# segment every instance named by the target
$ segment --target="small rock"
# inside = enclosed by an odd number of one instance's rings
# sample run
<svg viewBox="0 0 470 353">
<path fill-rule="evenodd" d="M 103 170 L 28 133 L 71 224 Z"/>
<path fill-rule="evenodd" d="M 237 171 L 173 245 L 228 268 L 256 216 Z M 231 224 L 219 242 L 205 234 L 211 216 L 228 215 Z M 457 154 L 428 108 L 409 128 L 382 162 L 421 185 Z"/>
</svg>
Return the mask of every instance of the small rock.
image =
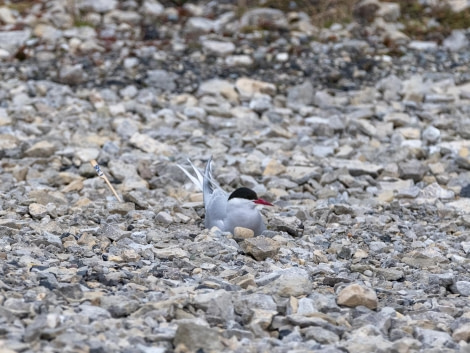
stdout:
<svg viewBox="0 0 470 353">
<path fill-rule="evenodd" d="M 155 0 L 145 0 L 142 5 L 141 13 L 142 13 L 147 16 L 149 16 L 153 18 L 156 18 L 162 15 L 163 15 L 165 7 L 157 1 Z"/>
<path fill-rule="evenodd" d="M 83 0 L 81 1 L 80 2 L 80 8 L 84 10 L 89 10 L 100 13 L 105 13 L 110 11 L 116 8 L 119 1 L 115 0 Z"/>
<path fill-rule="evenodd" d="M 99 234 L 103 235 L 109 239 L 113 241 L 117 241 L 124 237 L 126 234 L 118 225 L 105 223 L 101 227 Z"/>
<path fill-rule="evenodd" d="M 88 162 L 89 162 L 98 158 L 100 151 L 99 149 L 89 147 L 91 148 L 80 148 L 76 149 L 75 154 L 76 157 L 80 159 L 83 163 Z"/>
<path fill-rule="evenodd" d="M 151 137 L 147 135 L 136 132 L 131 137 L 129 141 L 132 144 L 143 151 L 149 153 L 168 156 L 173 153 L 171 147 L 166 144 L 156 140 Z"/>
<path fill-rule="evenodd" d="M 112 317 L 116 318 L 125 317 L 133 313 L 139 308 L 139 303 L 135 300 L 127 298 L 129 297 L 118 295 L 112 295 L 106 296 L 101 297 L 100 302 L 100 307 L 109 311 Z"/>
<path fill-rule="evenodd" d="M 452 292 L 463 296 L 468 297 L 470 296 L 470 282 L 468 281 L 456 281 L 451 287 Z"/>
<path fill-rule="evenodd" d="M 175 347 L 182 346 L 192 352 L 203 351 L 209 353 L 217 353 L 223 351 L 224 347 L 222 343 L 221 338 L 215 329 L 210 328 L 198 320 L 180 320 L 173 342 Z"/>
<path fill-rule="evenodd" d="M 272 108 L 271 98 L 269 95 L 263 94 L 256 94 L 252 99 L 249 104 L 249 108 L 258 113 L 261 113 L 268 110 Z"/>
<path fill-rule="evenodd" d="M 440 130 L 432 126 L 429 126 L 424 130 L 422 134 L 422 138 L 428 143 L 430 144 L 434 144 L 437 143 L 440 137 Z"/>
<path fill-rule="evenodd" d="M 411 179 L 416 182 L 421 181 L 427 171 L 426 166 L 421 162 L 417 160 L 411 160 L 409 161 L 401 162 L 398 164 L 399 170 L 400 178 L 405 179 Z"/>
<path fill-rule="evenodd" d="M 331 166 L 338 169 L 343 168 L 347 168 L 349 172 L 352 176 L 357 176 L 367 174 L 372 176 L 376 178 L 383 169 L 382 165 L 378 165 L 366 162 L 362 162 L 358 160 L 331 159 L 330 164 Z"/>
<path fill-rule="evenodd" d="M 107 208 L 110 214 L 115 214 L 126 215 L 130 212 L 135 210 L 135 204 L 131 202 L 112 202 L 107 204 Z"/>
<path fill-rule="evenodd" d="M 255 237 L 254 236 L 254 231 L 250 229 L 242 227 L 235 227 L 234 229 L 234 233 L 233 235 L 234 239 L 238 241 L 247 239 Z"/>
<path fill-rule="evenodd" d="M 230 55 L 226 57 L 225 62 L 228 66 L 233 67 L 245 67 L 252 66 L 254 62 L 252 58 L 250 56 L 246 55 Z"/>
<path fill-rule="evenodd" d="M 30 157 L 42 158 L 46 158 L 50 156 L 55 153 L 56 149 L 56 147 L 51 143 L 47 141 L 39 141 L 25 151 L 25 156 Z"/>
<path fill-rule="evenodd" d="M 375 19 L 376 14 L 380 7 L 380 2 L 377 0 L 362 0 L 355 4 L 353 11 L 353 16 L 357 19 L 362 23 L 367 22 L 371 22 Z"/>
<path fill-rule="evenodd" d="M 260 93 L 267 94 L 273 96 L 276 92 L 276 87 L 274 84 L 244 77 L 237 79 L 235 86 L 241 97 L 245 99 L 251 99 L 256 93 Z"/>
<path fill-rule="evenodd" d="M 86 80 L 88 76 L 82 65 L 83 64 L 79 64 L 71 65 L 65 64 L 60 67 L 59 76 L 60 81 L 65 84 L 72 85 L 76 85 L 82 83 Z"/>
<path fill-rule="evenodd" d="M 211 40 L 204 40 L 202 43 L 203 47 L 208 54 L 210 54 L 218 56 L 226 56 L 232 54 L 235 50 L 236 49 L 235 45 L 231 42 L 226 42 Z"/>
<path fill-rule="evenodd" d="M 358 284 L 351 284 L 341 290 L 338 294 L 337 301 L 338 305 L 342 305 L 350 307 L 356 307 L 362 305 L 374 310 L 378 307 L 378 299 L 375 291 L 369 288 L 364 287 Z"/>
<path fill-rule="evenodd" d="M 451 34 L 451 35 L 444 39 L 443 44 L 443 46 L 451 51 L 459 51 L 465 48 L 468 48 L 469 44 L 469 41 L 466 36 L 465 31 L 461 30 L 453 30 Z"/>
<path fill-rule="evenodd" d="M 312 281 L 311 281 L 308 273 L 304 269 L 298 268 L 293 267 L 288 269 L 282 270 L 277 273 L 281 275 L 272 282 L 267 284 L 265 290 L 270 293 L 278 295 L 282 297 L 298 297 L 304 295 L 309 295 L 312 290 Z"/>
<path fill-rule="evenodd" d="M 6 6 L 2 6 L 1 8 L 0 6 L 0 21 L 4 23 L 5 24 L 12 24 L 16 21 L 11 10 L 7 7 Z"/>
<path fill-rule="evenodd" d="M 16 30 L 0 31 L 0 48 L 5 50 L 11 55 L 15 54 L 18 50 L 25 42 L 27 40 L 31 37 L 31 30 L 25 29 L 26 30 L 14 31 Z"/>
<path fill-rule="evenodd" d="M 174 222 L 173 218 L 169 213 L 162 211 L 158 213 L 155 218 L 157 222 L 165 224 L 170 224 Z"/>
<path fill-rule="evenodd" d="M 288 24 L 287 19 L 284 13 L 278 9 L 266 8 L 257 8 L 249 10 L 245 12 L 240 20 L 241 27 L 258 27 L 263 28 L 267 26 L 271 27 L 271 29 L 288 29 Z"/>
<path fill-rule="evenodd" d="M 303 84 L 290 88 L 288 91 L 287 99 L 289 106 L 297 108 L 302 105 L 310 105 L 313 103 L 314 95 L 314 90 L 313 86 L 311 82 L 307 80 Z"/>
<path fill-rule="evenodd" d="M 439 348 L 443 349 L 445 347 L 452 344 L 452 337 L 446 332 L 418 327 L 415 327 L 413 336 L 417 339 L 423 344 L 423 348 L 435 348 L 433 349 Z"/>
<path fill-rule="evenodd" d="M 294 237 L 299 237 L 303 235 L 304 231 L 304 226 L 300 220 L 294 216 L 289 217 L 278 217 L 270 221 L 269 225 L 270 229 L 280 232 L 285 232 Z"/>
<path fill-rule="evenodd" d="M 139 261 L 141 257 L 135 250 L 131 249 L 124 249 L 122 253 L 121 252 L 121 256 L 125 262 L 135 262 Z"/>
<path fill-rule="evenodd" d="M 80 301 L 83 297 L 83 291 L 80 284 L 76 283 L 78 284 L 65 284 L 60 286 L 59 289 L 60 294 L 68 301 L 71 302 L 75 302 Z"/>
<path fill-rule="evenodd" d="M 468 323 L 462 325 L 453 331 L 452 338 L 457 342 L 463 341 L 468 342 L 470 341 L 470 323 Z"/>
<path fill-rule="evenodd" d="M 315 341 L 321 344 L 328 345 L 333 345 L 339 342 L 339 337 L 337 334 L 326 329 L 325 328 L 312 326 L 302 330 L 302 332 L 306 339 L 310 339 Z"/>
<path fill-rule="evenodd" d="M 283 173 L 286 171 L 286 167 L 281 163 L 275 159 L 271 159 L 266 166 L 263 172 L 263 176 L 269 176 L 278 175 Z"/>
<path fill-rule="evenodd" d="M 213 79 L 203 82 L 200 86 L 198 92 L 202 95 L 208 94 L 215 95 L 219 94 L 228 100 L 232 102 L 238 102 L 238 94 L 235 89 L 233 84 L 226 80 L 217 79 Z"/>
<path fill-rule="evenodd" d="M 46 206 L 38 203 L 33 203 L 29 205 L 28 210 L 29 208 L 29 213 L 33 218 L 40 219 L 44 218 L 47 215 L 48 211 Z"/>
<path fill-rule="evenodd" d="M 186 23 L 185 27 L 185 31 L 189 33 L 202 34 L 211 32 L 214 28 L 215 25 L 213 21 L 209 19 L 202 17 L 191 17 Z"/>
<path fill-rule="evenodd" d="M 165 248 L 161 249 L 152 248 L 154 249 L 152 249 L 156 257 L 160 259 L 166 259 L 171 260 L 175 258 L 180 258 L 189 257 L 189 256 L 188 252 L 178 247 L 174 246 Z"/>
<path fill-rule="evenodd" d="M 245 252 L 250 255 L 254 257 L 257 261 L 262 261 L 269 257 L 272 258 L 277 255 L 281 247 L 279 243 L 271 238 L 267 238 L 263 236 L 258 236 L 258 237 L 247 239 L 241 245 Z"/>
<path fill-rule="evenodd" d="M 173 91 L 176 87 L 175 80 L 177 76 L 174 74 L 164 70 L 149 70 L 147 73 L 147 77 L 145 81 L 148 85 L 154 88 L 157 88 L 163 91 Z"/>
</svg>

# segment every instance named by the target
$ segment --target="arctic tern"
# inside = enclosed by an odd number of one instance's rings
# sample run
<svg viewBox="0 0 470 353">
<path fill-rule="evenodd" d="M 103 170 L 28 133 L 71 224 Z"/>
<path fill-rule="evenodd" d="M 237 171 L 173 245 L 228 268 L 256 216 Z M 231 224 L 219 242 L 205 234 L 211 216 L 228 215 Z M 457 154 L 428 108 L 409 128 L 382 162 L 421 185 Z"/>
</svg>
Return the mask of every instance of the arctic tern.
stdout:
<svg viewBox="0 0 470 353">
<path fill-rule="evenodd" d="M 177 165 L 203 193 L 203 199 L 205 210 L 205 227 L 209 229 L 215 226 L 225 232 L 230 232 L 233 234 L 235 227 L 243 227 L 253 230 L 254 235 L 260 235 L 266 228 L 261 215 L 255 206 L 260 205 L 274 206 L 272 204 L 258 197 L 255 191 L 245 187 L 238 188 L 230 194 L 221 189 L 217 182 L 213 179 L 212 172 L 212 156 L 207 163 L 204 171 L 204 175 L 199 171 L 189 159 L 188 160 L 196 175 L 194 176 L 181 166 Z"/>
</svg>

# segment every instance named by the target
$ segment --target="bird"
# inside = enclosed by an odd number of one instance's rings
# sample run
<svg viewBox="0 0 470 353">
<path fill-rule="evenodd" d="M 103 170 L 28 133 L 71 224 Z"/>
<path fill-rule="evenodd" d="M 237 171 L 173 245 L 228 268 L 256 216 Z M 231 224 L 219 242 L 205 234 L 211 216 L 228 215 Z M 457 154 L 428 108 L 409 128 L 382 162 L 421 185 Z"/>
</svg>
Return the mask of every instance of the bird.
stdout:
<svg viewBox="0 0 470 353">
<path fill-rule="evenodd" d="M 274 206 L 271 203 L 258 197 L 255 191 L 246 187 L 239 187 L 230 194 L 223 190 L 214 179 L 212 175 L 212 157 L 210 157 L 207 163 L 203 175 L 188 158 L 188 161 L 196 176 L 193 175 L 180 165 L 177 165 L 188 177 L 203 193 L 203 199 L 205 211 L 205 219 L 204 223 L 206 228 L 210 229 L 215 226 L 224 232 L 229 232 L 233 234 L 235 227 L 244 227 L 252 230 L 255 236 L 262 234 L 266 227 L 262 217 L 256 206 L 259 205 Z"/>
</svg>

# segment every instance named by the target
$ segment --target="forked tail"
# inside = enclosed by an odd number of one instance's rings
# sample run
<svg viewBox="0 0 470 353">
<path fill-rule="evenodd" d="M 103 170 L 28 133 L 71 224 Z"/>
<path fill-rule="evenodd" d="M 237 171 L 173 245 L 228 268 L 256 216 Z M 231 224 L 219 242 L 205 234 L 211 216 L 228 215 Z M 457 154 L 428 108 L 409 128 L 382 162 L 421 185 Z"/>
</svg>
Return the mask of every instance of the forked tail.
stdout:
<svg viewBox="0 0 470 353">
<path fill-rule="evenodd" d="M 203 188 L 204 178 L 202 174 L 194 165 L 189 158 L 187 160 L 193 169 L 196 175 L 197 176 L 194 176 L 184 168 L 181 165 L 177 164 L 177 165 L 186 175 L 200 190 L 201 191 L 203 191 Z"/>
<path fill-rule="evenodd" d="M 213 192 L 214 188 L 218 188 L 218 184 L 213 180 L 212 173 L 212 155 L 207 162 L 204 172 L 204 176 L 198 169 L 188 158 L 188 161 L 194 172 L 195 176 L 193 175 L 180 165 L 176 164 L 186 175 L 199 189 L 199 190 L 203 192 L 204 204 L 208 200 Z"/>
<path fill-rule="evenodd" d="M 212 176 L 212 156 L 211 156 L 208 161 L 205 168 L 203 182 L 203 191 L 204 205 L 208 201 L 213 192 L 214 184 L 214 182 Z"/>
</svg>

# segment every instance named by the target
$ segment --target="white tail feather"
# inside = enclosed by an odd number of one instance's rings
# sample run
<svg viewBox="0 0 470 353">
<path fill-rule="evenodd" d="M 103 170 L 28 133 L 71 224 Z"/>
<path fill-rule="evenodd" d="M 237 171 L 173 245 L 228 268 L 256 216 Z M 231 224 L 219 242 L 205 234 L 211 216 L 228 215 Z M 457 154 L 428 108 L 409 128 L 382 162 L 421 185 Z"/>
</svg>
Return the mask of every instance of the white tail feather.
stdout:
<svg viewBox="0 0 470 353">
<path fill-rule="evenodd" d="M 190 159 L 187 159 L 195 174 L 195 176 L 188 172 L 185 168 L 178 164 L 177 165 L 194 184 L 198 187 L 200 191 L 204 191 L 204 182 L 205 180 L 209 182 L 206 186 L 206 193 L 209 188 L 212 194 L 212 188 L 218 188 L 219 186 L 217 182 L 213 179 L 212 174 L 210 168 L 211 158 L 208 162 L 209 170 L 205 172 L 204 176 L 199 169 L 192 163 Z"/>
</svg>

